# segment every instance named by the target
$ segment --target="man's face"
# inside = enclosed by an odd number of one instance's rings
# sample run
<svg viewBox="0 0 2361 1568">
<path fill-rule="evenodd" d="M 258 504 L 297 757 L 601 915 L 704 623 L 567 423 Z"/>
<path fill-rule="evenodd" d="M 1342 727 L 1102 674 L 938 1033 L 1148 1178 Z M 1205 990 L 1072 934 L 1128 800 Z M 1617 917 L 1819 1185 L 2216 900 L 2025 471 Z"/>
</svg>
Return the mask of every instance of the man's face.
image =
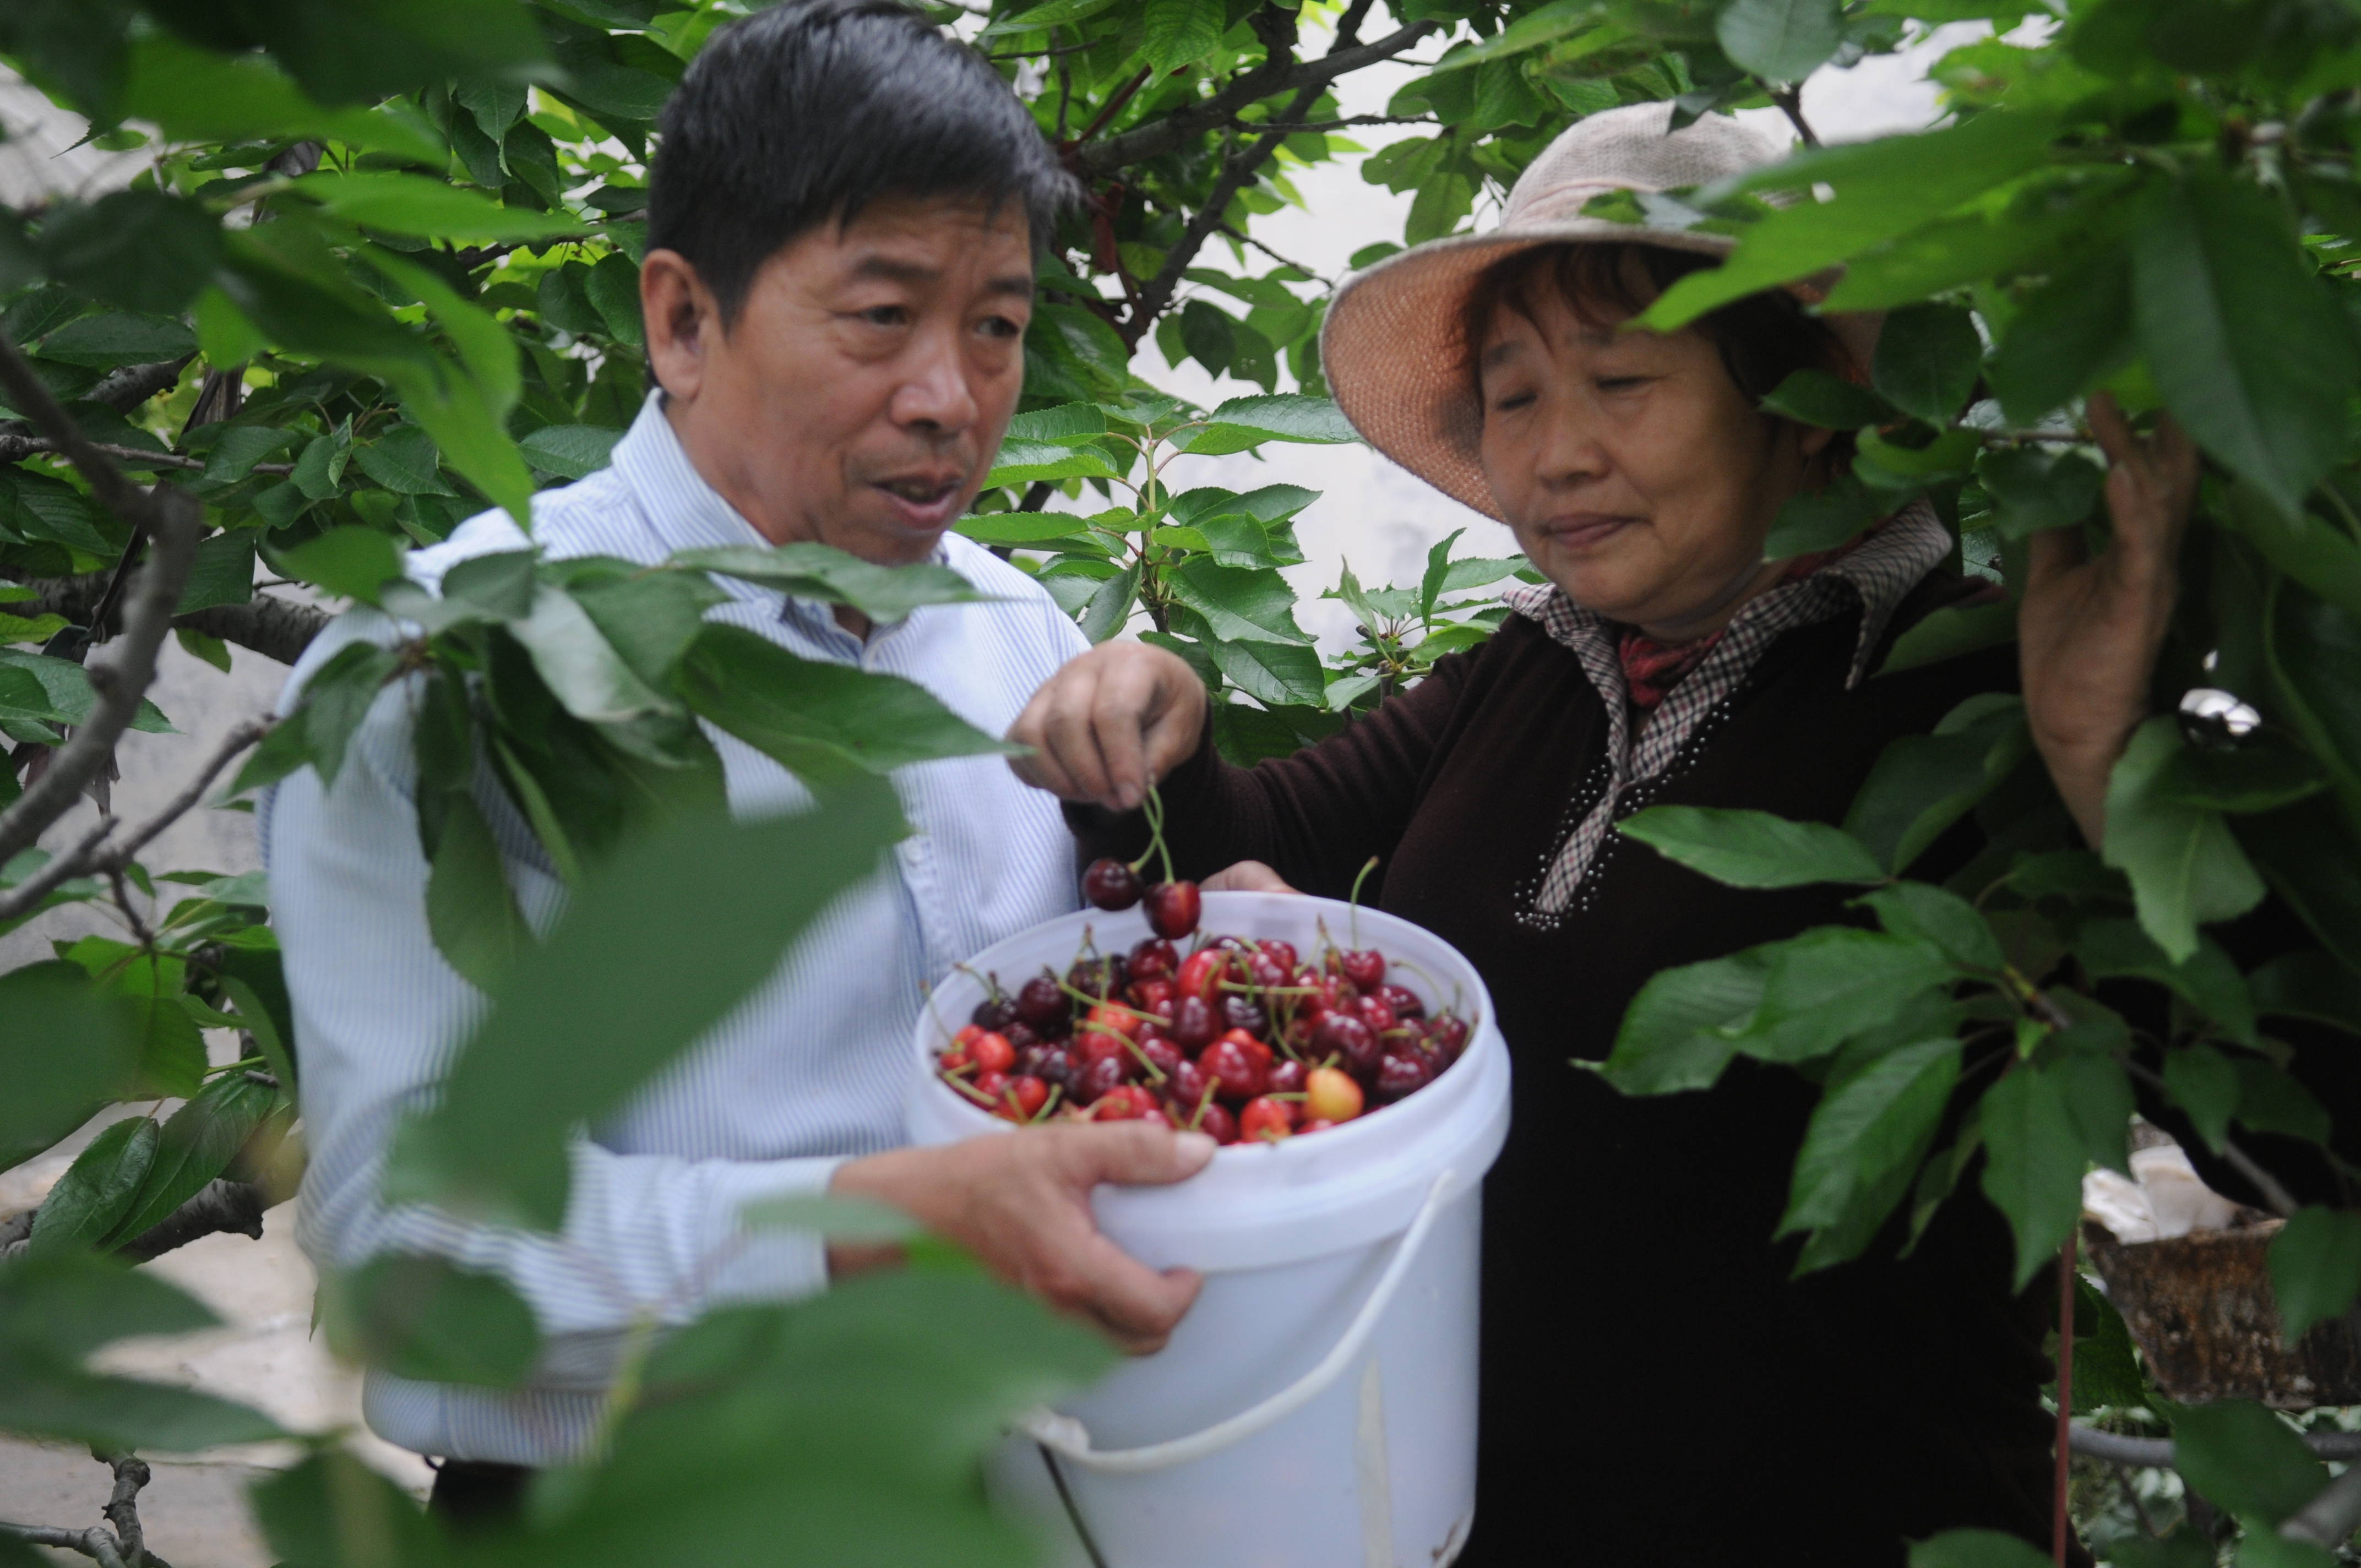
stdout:
<svg viewBox="0 0 2361 1568">
<path fill-rule="evenodd" d="M 850 225 L 824 224 L 785 245 L 759 269 L 734 323 L 724 332 L 709 292 L 676 252 L 652 251 L 642 278 L 652 360 L 670 398 L 666 412 L 699 472 L 774 543 L 814 540 L 884 565 L 925 559 L 979 490 L 1020 393 L 1034 278 L 1022 209 L 964 199 L 888 198 L 871 204 Z"/>
</svg>

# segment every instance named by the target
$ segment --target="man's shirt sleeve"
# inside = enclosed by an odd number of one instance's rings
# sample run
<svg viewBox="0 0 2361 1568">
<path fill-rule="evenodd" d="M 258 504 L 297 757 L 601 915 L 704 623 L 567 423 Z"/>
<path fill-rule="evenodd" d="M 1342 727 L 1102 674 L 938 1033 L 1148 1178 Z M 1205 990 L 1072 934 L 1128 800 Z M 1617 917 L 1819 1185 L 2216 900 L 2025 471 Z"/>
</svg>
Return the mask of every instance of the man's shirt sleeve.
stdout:
<svg viewBox="0 0 2361 1568">
<path fill-rule="evenodd" d="M 424 914 L 427 867 L 417 837 L 408 694 L 399 684 L 382 693 L 355 737 L 332 789 L 309 767 L 277 786 L 259 821 L 297 1031 L 302 1108 L 310 1151 L 301 1237 L 322 1268 L 351 1266 L 385 1252 L 430 1253 L 505 1279 L 533 1307 L 544 1334 L 606 1333 L 649 1311 L 677 1322 L 718 1300 L 790 1298 L 825 1288 L 824 1244 L 809 1233 L 742 1228 L 738 1211 L 754 1200 L 824 1190 L 840 1159 L 730 1160 L 614 1153 L 583 1138 L 573 1148 L 570 1200 L 563 1233 L 549 1234 L 465 1223 L 428 1207 L 385 1203 L 380 1186 L 389 1143 L 402 1114 L 432 1104 L 439 1080 L 488 1004 L 434 948 Z M 557 884 L 509 861 L 522 905 L 544 929 L 558 905 Z M 322 647 L 304 661 L 313 668 L 333 648 Z"/>
</svg>

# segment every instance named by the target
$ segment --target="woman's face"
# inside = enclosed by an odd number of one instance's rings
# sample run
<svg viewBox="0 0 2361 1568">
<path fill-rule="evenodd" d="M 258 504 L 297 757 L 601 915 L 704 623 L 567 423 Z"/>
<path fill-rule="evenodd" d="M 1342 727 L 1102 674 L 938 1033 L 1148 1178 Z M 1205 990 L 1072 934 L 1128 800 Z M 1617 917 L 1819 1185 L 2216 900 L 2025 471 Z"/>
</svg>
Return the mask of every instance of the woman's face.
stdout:
<svg viewBox="0 0 2361 1568">
<path fill-rule="evenodd" d="M 1673 641 L 1713 631 L 1766 577 L 1763 543 L 1782 504 L 1800 488 L 1807 459 L 1829 435 L 1763 416 L 1732 381 L 1713 342 L 1694 328 L 1664 334 L 1586 323 L 1543 281 L 1532 291 L 1531 317 L 1505 304 L 1496 312 L 1479 351 L 1478 376 L 1483 405 L 1482 465 L 1499 507 L 1534 565 L 1579 605 Z"/>
</svg>

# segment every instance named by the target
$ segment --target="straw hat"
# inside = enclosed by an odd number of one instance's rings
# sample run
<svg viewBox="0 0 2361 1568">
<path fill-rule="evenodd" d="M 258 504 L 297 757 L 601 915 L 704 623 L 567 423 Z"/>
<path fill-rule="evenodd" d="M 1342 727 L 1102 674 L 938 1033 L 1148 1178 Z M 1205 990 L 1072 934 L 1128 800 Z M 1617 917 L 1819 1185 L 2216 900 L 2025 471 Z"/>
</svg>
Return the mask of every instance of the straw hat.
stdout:
<svg viewBox="0 0 2361 1568">
<path fill-rule="evenodd" d="M 1525 170 L 1510 192 L 1500 225 L 1488 233 L 1445 236 L 1389 258 L 1346 280 L 1333 302 L 1322 333 L 1322 367 L 1342 411 L 1371 445 L 1463 503 L 1496 519 L 1499 510 L 1479 465 L 1480 411 L 1466 370 L 1461 336 L 1462 307 L 1479 274 L 1510 254 L 1539 246 L 1584 240 L 1646 244 L 1714 256 L 1726 255 L 1737 244 L 1734 236 L 1642 226 L 1582 214 L 1586 203 L 1617 191 L 1648 193 L 1707 184 L 1778 159 L 1782 152 L 1766 137 L 1726 115 L 1706 115 L 1679 131 L 1668 131 L 1672 104 L 1661 101 L 1609 110 L 1586 117 L 1554 139 Z M 1864 368 L 1879 317 L 1831 315 L 1824 318 Z M 1825 291 L 1800 283 L 1792 290 L 1811 303 Z"/>
</svg>

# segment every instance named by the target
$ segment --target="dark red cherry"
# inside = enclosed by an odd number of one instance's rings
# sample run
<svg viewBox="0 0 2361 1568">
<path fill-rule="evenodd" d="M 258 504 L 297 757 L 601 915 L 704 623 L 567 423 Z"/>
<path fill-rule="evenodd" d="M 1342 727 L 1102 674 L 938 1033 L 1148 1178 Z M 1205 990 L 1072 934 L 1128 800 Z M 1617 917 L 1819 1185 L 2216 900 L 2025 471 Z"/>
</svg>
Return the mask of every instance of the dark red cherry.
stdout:
<svg viewBox="0 0 2361 1568">
<path fill-rule="evenodd" d="M 1202 906 L 1200 890 L 1194 882 L 1182 881 L 1157 883 L 1145 893 L 1145 906 L 1150 927 L 1161 937 L 1176 941 L 1192 933 L 1198 927 Z"/>
<path fill-rule="evenodd" d="M 1426 1038 L 1441 1061 L 1446 1065 L 1457 1059 L 1467 1044 L 1468 1031 L 1466 1022 L 1453 1014 L 1444 1013 L 1427 1022 Z"/>
<path fill-rule="evenodd" d="M 1258 950 L 1279 963 L 1289 973 L 1293 973 L 1298 966 L 1298 952 L 1291 944 L 1274 938 L 1268 938 L 1257 944 Z"/>
<path fill-rule="evenodd" d="M 1398 1101 L 1423 1088 L 1432 1080 L 1433 1070 L 1429 1062 L 1421 1055 L 1408 1052 L 1389 1052 L 1380 1063 L 1375 1086 L 1375 1096 L 1381 1103 Z"/>
<path fill-rule="evenodd" d="M 1021 1052 L 1027 1047 L 1039 1044 L 1040 1037 L 1038 1031 L 1021 1020 L 1008 1024 L 1005 1028 L 999 1031 Z"/>
<path fill-rule="evenodd" d="M 1268 953 L 1257 951 L 1249 957 L 1246 965 L 1248 981 L 1257 989 L 1268 990 L 1289 985 L 1292 979 L 1291 966 L 1284 965 Z"/>
<path fill-rule="evenodd" d="M 1094 1061 L 1082 1070 L 1069 1084 L 1069 1097 L 1082 1104 L 1091 1104 L 1125 1082 L 1125 1060 L 1110 1057 Z"/>
<path fill-rule="evenodd" d="M 1267 1092 L 1271 1094 L 1292 1093 L 1303 1091 L 1308 1070 L 1302 1061 L 1282 1058 L 1273 1063 L 1267 1076 Z"/>
<path fill-rule="evenodd" d="M 1175 995 L 1173 984 L 1170 980 L 1136 980 L 1130 988 L 1130 997 L 1134 1005 L 1143 1012 L 1170 1017 L 1170 1010 Z"/>
<path fill-rule="evenodd" d="M 1371 995 L 1361 998 L 1355 1005 L 1355 1011 L 1374 1033 L 1381 1036 L 1397 1027 L 1400 1021 L 1391 1007 L 1378 996 Z"/>
<path fill-rule="evenodd" d="M 1169 1076 L 1186 1061 L 1184 1056 L 1172 1042 L 1160 1036 L 1148 1036 L 1138 1042 L 1139 1053 L 1158 1070 Z"/>
<path fill-rule="evenodd" d="M 1103 858 L 1093 861 L 1085 871 L 1082 881 L 1083 894 L 1089 903 L 1101 909 L 1117 911 L 1126 909 L 1139 902 L 1143 893 L 1143 883 L 1128 864 L 1111 858 Z"/>
<path fill-rule="evenodd" d="M 1240 1029 L 1250 1035 L 1262 1036 L 1268 1028 L 1268 1014 L 1265 1008 L 1242 993 L 1227 993 L 1223 998 L 1221 1011 L 1226 1027 Z"/>
<path fill-rule="evenodd" d="M 1358 1016 L 1341 1009 L 1325 1014 L 1313 1030 L 1309 1054 L 1321 1061 L 1334 1055 L 1347 1070 L 1365 1080 L 1372 1077 L 1378 1069 L 1383 1049 L 1375 1033 Z"/>
<path fill-rule="evenodd" d="M 1045 973 L 1027 981 L 1017 993 L 1015 1005 L 1018 1018 L 1037 1030 L 1048 1030 L 1068 1021 L 1071 1015 L 1069 1003 L 1054 978 Z"/>
<path fill-rule="evenodd" d="M 1180 960 L 1178 953 L 1170 942 L 1159 938 L 1145 938 L 1131 950 L 1126 959 L 1126 974 L 1132 981 L 1169 981 L 1177 971 Z"/>
<path fill-rule="evenodd" d="M 1208 1047 L 1196 1064 L 1215 1082 L 1217 1095 L 1224 1099 L 1243 1102 L 1265 1092 L 1267 1070 L 1253 1059 L 1238 1042 L 1224 1036 Z"/>
<path fill-rule="evenodd" d="M 1005 995 L 995 994 L 977 1005 L 972 1014 L 972 1022 L 985 1031 L 1005 1033 L 1019 1017 L 1014 1001 Z"/>
<path fill-rule="evenodd" d="M 1425 1013 L 1424 1004 L 1416 994 L 1401 985 L 1389 983 L 1377 987 L 1376 995 L 1392 1008 L 1398 1017 L 1405 1020 L 1423 1018 Z"/>
<path fill-rule="evenodd" d="M 1184 994 L 1174 1001 L 1170 1035 L 1187 1052 L 1199 1050 L 1214 1039 L 1225 1026 L 1215 1008 L 1202 998 Z"/>
<path fill-rule="evenodd" d="M 1180 1113 L 1180 1120 L 1184 1124 L 1205 1099 L 1211 1080 L 1202 1069 L 1194 1062 L 1183 1059 L 1170 1070 L 1166 1087 L 1168 1099 Z"/>
<path fill-rule="evenodd" d="M 1123 963 L 1119 957 L 1107 957 L 1078 960 L 1068 972 L 1066 983 L 1073 991 L 1095 999 L 1116 995 L 1123 988 L 1125 978 Z"/>
<path fill-rule="evenodd" d="M 1374 949 L 1344 951 L 1339 961 L 1339 968 L 1344 976 L 1355 985 L 1366 991 L 1378 986 L 1385 975 L 1387 965 L 1384 956 Z"/>
<path fill-rule="evenodd" d="M 1205 1106 L 1202 1116 L 1197 1122 L 1197 1129 L 1213 1137 L 1219 1145 L 1227 1146 L 1238 1141 L 1239 1133 L 1236 1119 L 1228 1109 L 1217 1102 Z M 1179 1124 L 1186 1126 L 1189 1118 L 1181 1117 Z"/>
</svg>

